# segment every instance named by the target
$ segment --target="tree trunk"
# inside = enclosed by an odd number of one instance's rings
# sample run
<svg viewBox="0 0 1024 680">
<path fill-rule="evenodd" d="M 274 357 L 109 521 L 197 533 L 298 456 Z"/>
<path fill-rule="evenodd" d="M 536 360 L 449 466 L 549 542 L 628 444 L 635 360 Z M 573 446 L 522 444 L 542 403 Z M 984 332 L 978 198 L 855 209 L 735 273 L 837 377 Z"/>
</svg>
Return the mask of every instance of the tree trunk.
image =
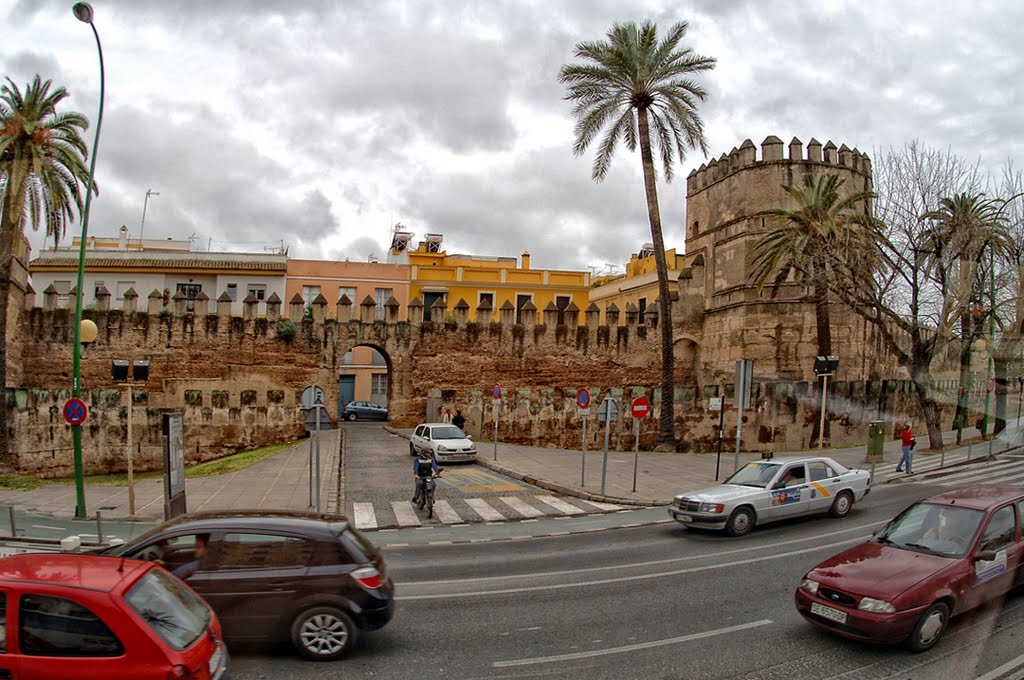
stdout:
<svg viewBox="0 0 1024 680">
<path fill-rule="evenodd" d="M 661 334 L 662 378 L 657 451 L 675 451 L 674 416 L 674 393 L 675 385 L 671 301 L 668 283 L 668 273 L 657 192 L 647 113 L 645 108 L 638 108 L 639 139 L 650 225 L 654 249 L 659 293 L 659 329 Z"/>
<path fill-rule="evenodd" d="M 935 398 L 931 392 L 932 379 L 929 370 L 929 362 L 927 357 L 920 356 L 915 351 L 909 370 L 912 382 L 915 386 L 919 406 L 923 415 L 931 449 L 941 451 L 944 447 L 941 424 L 940 411 Z"/>
<path fill-rule="evenodd" d="M 0 202 L 0 472 L 11 472 L 14 468 L 9 452 L 9 414 L 7 394 L 7 321 L 11 271 L 16 237 L 20 232 L 14 219 L 14 211 L 10 205 L 15 199 L 8 183 L 8 190 Z"/>
<path fill-rule="evenodd" d="M 962 431 L 969 415 L 966 386 L 970 381 L 970 372 L 971 350 L 975 337 L 972 331 L 971 317 L 969 313 L 961 314 L 960 322 L 962 343 L 960 353 L 960 368 L 957 406 L 954 417 L 954 426 L 958 432 L 956 442 L 958 446 L 962 441 Z"/>
</svg>

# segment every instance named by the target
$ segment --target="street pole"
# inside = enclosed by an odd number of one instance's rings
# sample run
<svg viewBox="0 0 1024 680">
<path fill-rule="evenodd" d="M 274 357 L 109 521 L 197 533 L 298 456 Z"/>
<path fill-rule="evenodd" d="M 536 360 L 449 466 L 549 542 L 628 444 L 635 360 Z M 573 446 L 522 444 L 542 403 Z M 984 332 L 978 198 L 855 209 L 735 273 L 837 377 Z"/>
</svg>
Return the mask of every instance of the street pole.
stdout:
<svg viewBox="0 0 1024 680">
<path fill-rule="evenodd" d="M 639 418 L 634 418 L 636 429 L 634 456 L 633 484 L 632 488 L 632 492 L 636 492 L 637 471 L 638 465 L 638 453 L 640 433 L 640 424 L 641 422 Z"/>
<path fill-rule="evenodd" d="M 605 494 L 608 454 L 610 438 L 610 426 L 612 411 L 611 405 L 606 403 L 605 433 L 603 455 L 603 461 L 601 483 L 601 496 Z M 606 397 L 606 402 L 611 399 L 610 395 Z"/>
<path fill-rule="evenodd" d="M 148 203 L 148 198 L 151 196 L 160 196 L 159 192 L 155 192 L 150 189 L 148 189 L 145 195 L 144 206 L 140 227 L 140 235 L 139 240 L 140 250 L 144 248 L 143 244 L 144 224 L 145 224 L 146 210 Z"/>
<path fill-rule="evenodd" d="M 819 456 L 822 454 L 825 429 L 826 399 L 827 401 L 827 382 L 829 374 L 822 374 L 823 379 L 822 396 L 821 412 L 819 428 L 819 447 L 818 445 Z"/>
<path fill-rule="evenodd" d="M 497 458 L 498 440 L 500 401 L 494 399 L 492 404 L 494 408 L 495 418 L 493 460 L 496 462 Z"/>
<path fill-rule="evenodd" d="M 93 10 L 88 3 L 80 2 L 73 5 L 73 13 L 79 20 L 90 25 L 94 34 L 99 55 L 100 75 L 100 89 L 99 110 L 88 177 L 84 209 L 82 216 L 82 228 L 80 242 L 75 305 L 75 319 L 73 327 L 73 383 L 72 396 L 78 399 L 81 395 L 81 328 L 83 305 L 84 265 L 89 216 L 93 191 L 93 182 L 99 137 L 102 123 L 105 88 L 105 81 L 102 48 L 98 33 L 93 22 Z M 82 455 L 82 433 L 80 425 L 72 425 L 72 430 L 76 499 L 75 519 L 86 519 L 86 510 L 84 486 L 84 473 Z"/>
<path fill-rule="evenodd" d="M 586 417 L 584 414 L 582 425 L 582 436 L 581 459 L 581 487 L 585 485 L 585 465 L 586 443 Z"/>
<path fill-rule="evenodd" d="M 127 462 L 129 512 L 133 517 L 135 513 L 135 495 L 133 473 L 133 429 L 132 425 L 133 419 L 133 389 L 131 383 L 127 387 Z"/>
<path fill-rule="evenodd" d="M 989 324 L 988 361 L 986 376 L 986 390 L 984 412 L 981 429 L 981 435 L 983 439 L 987 436 L 988 428 L 988 422 L 991 392 L 988 388 L 988 381 L 993 379 L 994 373 L 994 330 L 995 306 L 994 283 L 994 258 L 993 251 L 990 247 L 990 301 Z"/>
<path fill-rule="evenodd" d="M 721 457 L 724 434 L 724 394 L 722 395 L 720 405 L 720 419 L 718 431 L 718 448 L 716 462 L 716 466 L 715 481 L 718 481 L 719 477 L 720 461 Z"/>
</svg>

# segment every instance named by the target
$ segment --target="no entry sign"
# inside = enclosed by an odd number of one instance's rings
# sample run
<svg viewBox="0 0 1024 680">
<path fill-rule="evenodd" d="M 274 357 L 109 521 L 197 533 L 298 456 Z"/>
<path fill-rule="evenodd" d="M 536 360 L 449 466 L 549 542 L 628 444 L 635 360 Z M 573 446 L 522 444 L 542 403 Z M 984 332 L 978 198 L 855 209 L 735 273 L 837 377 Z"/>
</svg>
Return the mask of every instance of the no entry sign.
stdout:
<svg viewBox="0 0 1024 680">
<path fill-rule="evenodd" d="M 80 398 L 71 398 L 66 402 L 63 410 L 63 414 L 67 422 L 73 426 L 80 425 L 86 420 L 88 411 L 85 403 Z"/>
<path fill-rule="evenodd" d="M 631 404 L 631 411 L 634 418 L 642 419 L 650 412 L 650 402 L 644 397 L 636 397 Z"/>
</svg>

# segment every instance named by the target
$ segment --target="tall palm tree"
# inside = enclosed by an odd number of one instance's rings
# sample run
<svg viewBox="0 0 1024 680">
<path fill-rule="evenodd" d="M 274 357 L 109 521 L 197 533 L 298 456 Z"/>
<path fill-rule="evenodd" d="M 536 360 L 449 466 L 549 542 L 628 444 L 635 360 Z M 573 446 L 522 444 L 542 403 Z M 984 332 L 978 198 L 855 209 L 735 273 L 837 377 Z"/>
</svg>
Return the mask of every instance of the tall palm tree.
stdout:
<svg viewBox="0 0 1024 680">
<path fill-rule="evenodd" d="M 829 261 L 831 257 L 863 257 L 871 251 L 870 247 L 876 234 L 876 224 L 869 209 L 874 193 L 867 191 L 844 194 L 841 190 L 846 180 L 835 173 L 817 177 L 808 173 L 803 176 L 801 185 L 782 186 L 796 207 L 770 209 L 758 212 L 755 216 L 773 217 L 779 220 L 754 242 L 751 252 L 751 279 L 762 290 L 771 278 L 774 287 L 785 280 L 794 272 L 800 273 L 809 289 L 809 297 L 815 309 L 817 351 L 819 355 L 832 355 L 828 287 Z M 819 423 L 815 420 L 811 441 L 826 435 L 818 431 Z"/>
<path fill-rule="evenodd" d="M 14 254 L 22 240 L 25 226 L 30 224 L 35 231 L 44 223 L 47 234 L 57 241 L 63 236 L 67 223 L 73 220 L 75 210 L 81 215 L 83 207 L 83 192 L 79 184 L 86 184 L 88 172 L 85 162 L 88 150 L 81 134 L 88 128 L 88 121 L 82 114 L 74 112 L 57 113 L 57 105 L 70 94 L 62 86 L 51 91 L 51 81 L 43 81 L 37 74 L 22 92 L 8 77 L 7 84 L 0 86 L 0 398 L 0 467 L 7 464 L 7 429 L 4 391 L 7 383 L 7 313 Z"/>
<path fill-rule="evenodd" d="M 586 63 L 567 64 L 560 70 L 559 82 L 567 86 L 566 99 L 575 102 L 573 114 L 576 119 L 574 153 L 581 156 L 602 130 L 606 130 L 593 163 L 592 178 L 599 182 L 606 177 L 619 140 L 632 152 L 639 145 L 659 289 L 659 322 L 662 350 L 662 388 L 658 449 L 674 449 L 674 366 L 671 305 L 665 249 L 657 192 L 652 135 L 657 144 L 666 181 L 672 181 L 675 158 L 684 159 L 687 149 L 700 149 L 707 156 L 707 144 L 696 106 L 707 98 L 707 93 L 691 76 L 714 68 L 716 60 L 680 46 L 688 27 L 687 22 L 676 23 L 659 42 L 655 23 L 647 21 L 639 26 L 632 22 L 613 25 L 604 41 L 578 43 L 573 55 Z"/>
<path fill-rule="evenodd" d="M 973 345 L 980 338 L 985 326 L 984 319 L 995 311 L 991 309 L 986 313 L 982 302 L 983 292 L 987 287 L 984 268 L 986 254 L 1008 252 L 1011 246 L 1011 239 L 1003 212 L 1005 202 L 998 199 L 986 198 L 984 194 L 964 192 L 940 199 L 938 208 L 924 214 L 921 218 L 932 225 L 925 232 L 921 251 L 927 254 L 929 265 L 939 276 L 954 271 L 954 281 L 945 281 L 952 293 L 960 310 L 961 341 L 960 354 L 960 387 L 954 423 L 957 427 L 957 444 L 961 441 L 964 421 L 967 416 L 967 394 L 965 386 L 970 378 L 970 364 Z"/>
</svg>

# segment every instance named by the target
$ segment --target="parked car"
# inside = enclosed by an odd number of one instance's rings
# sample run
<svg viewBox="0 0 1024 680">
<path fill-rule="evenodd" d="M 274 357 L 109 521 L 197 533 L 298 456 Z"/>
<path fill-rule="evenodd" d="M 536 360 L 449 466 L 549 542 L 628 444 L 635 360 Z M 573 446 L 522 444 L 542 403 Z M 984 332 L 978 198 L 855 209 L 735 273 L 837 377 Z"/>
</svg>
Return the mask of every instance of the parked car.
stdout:
<svg viewBox="0 0 1024 680">
<path fill-rule="evenodd" d="M 0 558 L 0 677 L 45 680 L 131 678 L 135 680 L 166 680 L 170 678 L 191 678 L 197 680 L 219 680 L 227 673 L 228 657 L 216 615 L 187 585 L 152 563 L 84 554 L 42 552 Z"/>
<path fill-rule="evenodd" d="M 416 455 L 423 450 L 431 450 L 438 462 L 470 462 L 475 461 L 477 452 L 476 444 L 460 428 L 448 423 L 424 423 L 417 426 L 410 437 L 410 455 Z"/>
<path fill-rule="evenodd" d="M 388 420 L 388 409 L 374 402 L 366 401 L 351 401 L 342 408 L 342 418 L 350 421 L 354 421 L 358 419 L 369 420 Z"/>
<path fill-rule="evenodd" d="M 311 513 L 276 511 L 231 511 L 197 513 L 174 518 L 126 544 L 107 548 L 103 553 L 159 561 L 173 571 L 194 560 L 197 540 L 206 546 L 197 570 L 187 578 L 188 584 L 206 599 L 219 616 L 227 641 L 290 640 L 301 654 L 313 660 L 334 660 L 351 650 L 361 632 L 383 627 L 394 613 L 394 586 L 379 550 L 342 516 Z"/>
<path fill-rule="evenodd" d="M 1024 488 L 1015 486 L 979 485 L 940 494 L 916 502 L 876 532 L 872 539 L 829 558 L 806 573 L 795 593 L 796 608 L 808 622 L 844 636 L 862 640 L 891 643 L 904 642 L 913 651 L 924 651 L 935 645 L 952 617 L 1002 595 L 1021 582 L 1021 517 Z"/>
<path fill-rule="evenodd" d="M 688 527 L 724 530 L 732 536 L 741 536 L 750 532 L 756 525 L 802 515 L 827 512 L 834 517 L 843 517 L 870 492 L 870 473 L 865 470 L 849 469 L 828 457 L 789 457 L 746 463 L 720 485 L 677 495 L 667 511 L 673 518 Z"/>
</svg>

